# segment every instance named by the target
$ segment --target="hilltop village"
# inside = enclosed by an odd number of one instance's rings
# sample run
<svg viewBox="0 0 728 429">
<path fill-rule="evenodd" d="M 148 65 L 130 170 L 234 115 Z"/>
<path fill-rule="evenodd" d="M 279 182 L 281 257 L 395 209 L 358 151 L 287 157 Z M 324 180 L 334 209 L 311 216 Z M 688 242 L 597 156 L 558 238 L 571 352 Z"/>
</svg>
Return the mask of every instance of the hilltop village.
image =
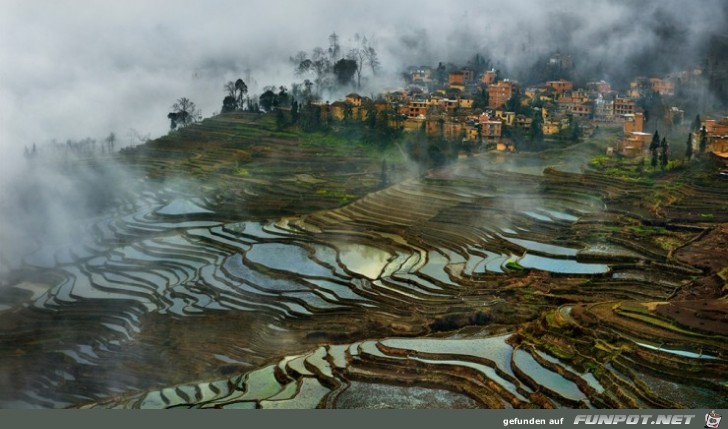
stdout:
<svg viewBox="0 0 728 429">
<path fill-rule="evenodd" d="M 631 81 L 627 89 L 617 90 L 604 80 L 592 81 L 580 86 L 564 78 L 549 80 L 539 84 L 523 86 L 492 68 L 480 70 L 472 67 L 447 67 L 440 63 L 437 67 L 410 66 L 403 75 L 405 89 L 387 92 L 373 99 L 354 92 L 335 102 L 316 102 L 322 121 L 365 121 L 386 120 L 390 127 L 410 133 L 422 133 L 428 137 L 462 144 L 461 148 L 467 152 L 475 150 L 495 150 L 506 151 L 542 149 L 559 142 L 575 142 L 590 136 L 603 127 L 622 127 L 623 135 L 606 154 L 628 157 L 648 156 L 655 148 L 652 142 L 657 128 L 677 131 L 684 129 L 689 132 L 690 150 L 684 151 L 684 139 L 672 144 L 680 149 L 669 149 L 671 157 L 682 157 L 684 152 L 699 153 L 710 152 L 722 158 L 728 157 L 728 117 L 703 113 L 688 118 L 682 105 L 689 104 L 692 111 L 704 112 L 698 104 L 703 73 L 700 68 L 674 73 L 666 76 L 638 77 Z M 549 66 L 566 71 L 572 67 L 571 56 L 558 54 L 549 59 Z"/>
</svg>

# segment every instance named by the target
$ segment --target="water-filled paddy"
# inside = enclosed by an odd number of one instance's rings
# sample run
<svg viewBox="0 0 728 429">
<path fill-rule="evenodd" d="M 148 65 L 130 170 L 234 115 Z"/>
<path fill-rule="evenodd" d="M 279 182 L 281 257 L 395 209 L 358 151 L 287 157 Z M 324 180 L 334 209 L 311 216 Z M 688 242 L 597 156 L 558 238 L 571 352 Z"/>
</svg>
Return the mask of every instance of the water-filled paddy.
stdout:
<svg viewBox="0 0 728 429">
<path fill-rule="evenodd" d="M 13 381 L 0 390 L 0 406 L 60 407 L 92 404 L 156 408 L 174 406 L 218 406 L 227 408 L 402 407 L 555 406 L 571 406 L 576 401 L 602 407 L 667 406 L 678 404 L 645 395 L 618 368 L 637 366 L 634 354 L 621 361 L 621 330 L 640 329 L 642 322 L 668 336 L 681 334 L 667 317 L 640 314 L 618 315 L 597 307 L 579 308 L 580 303 L 667 299 L 698 275 L 683 266 L 672 270 L 668 253 L 649 237 L 624 236 L 615 215 L 600 229 L 607 203 L 590 191 L 598 185 L 542 169 L 550 161 L 529 155 L 523 167 L 512 164 L 513 154 L 492 154 L 467 160 L 448 173 L 410 179 L 337 207 L 270 216 L 251 216 L 182 191 L 141 192 L 106 215 L 78 220 L 87 236 L 82 240 L 40 242 L 27 252 L 22 270 L 9 280 L 3 279 L 0 310 L 4 356 L 0 360 L 0 378 Z M 724 362 L 724 354 L 638 343 L 645 353 L 690 362 L 697 367 Z M 255 186 L 261 205 L 299 198 L 291 181 L 283 188 Z M 474 378 L 468 387 L 488 382 L 493 390 L 463 393 L 461 375 Z M 617 204 L 622 187 L 600 181 L 613 195 L 608 204 Z M 674 369 L 664 368 L 654 386 L 671 379 Z M 522 373 L 547 389 L 541 398 Z M 302 183 L 323 187 L 323 181 L 303 177 Z M 555 372 L 557 367 L 579 380 L 581 385 Z M 604 365 L 605 356 L 619 360 L 619 366 Z M 625 396 L 608 396 L 616 384 Z M 423 367 L 438 373 L 434 384 Z M 655 369 L 660 362 L 638 362 Z M 542 366 L 533 356 L 545 360 L 552 369 Z M 675 390 L 689 382 L 674 381 Z M 555 311 L 565 303 L 570 312 Z"/>
</svg>

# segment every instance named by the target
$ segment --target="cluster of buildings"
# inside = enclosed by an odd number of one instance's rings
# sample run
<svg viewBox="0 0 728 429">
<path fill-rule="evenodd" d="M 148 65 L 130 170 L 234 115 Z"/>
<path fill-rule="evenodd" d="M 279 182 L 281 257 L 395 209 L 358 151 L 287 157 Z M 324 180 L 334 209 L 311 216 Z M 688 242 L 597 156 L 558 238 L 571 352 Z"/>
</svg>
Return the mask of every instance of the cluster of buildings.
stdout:
<svg viewBox="0 0 728 429">
<path fill-rule="evenodd" d="M 645 131 L 646 114 L 638 107 L 637 100 L 648 94 L 673 95 L 679 86 L 700 76 L 700 70 L 681 72 L 662 78 L 636 78 L 625 92 L 617 92 L 605 80 L 589 82 L 583 87 L 576 87 L 570 80 L 560 79 L 523 87 L 515 81 L 502 77 L 493 69 L 477 72 L 473 68 L 467 67 L 446 71 L 444 67 L 409 67 L 405 75 L 407 89 L 388 92 L 376 101 L 353 93 L 343 100 L 321 105 L 323 115 L 331 119 L 342 120 L 348 118 L 364 120 L 372 112 L 387 112 L 391 126 L 410 132 L 423 132 L 429 136 L 451 141 L 466 142 L 507 150 L 514 148 L 513 135 L 520 131 L 520 135 L 534 136 L 538 130 L 546 141 L 558 138 L 573 127 L 579 127 L 580 132 L 587 135 L 602 123 L 624 124 L 624 136 L 616 149 L 624 156 L 636 156 L 646 153 L 652 135 Z M 719 146 L 728 133 L 720 122 L 706 124 L 713 142 Z M 665 110 L 665 122 L 680 123 L 684 118 L 684 112 L 675 106 Z M 570 61 L 570 57 L 559 58 L 554 61 Z"/>
<path fill-rule="evenodd" d="M 693 145 L 699 144 L 704 132 L 707 141 L 706 147 L 706 151 L 711 152 L 722 158 L 728 158 L 728 116 L 725 116 L 720 119 L 706 119 L 701 122 L 701 129 L 693 134 Z"/>
<path fill-rule="evenodd" d="M 718 119 L 705 119 L 701 121 L 698 128 L 692 134 L 693 153 L 698 153 L 703 137 L 705 140 L 705 151 L 712 153 L 721 158 L 728 159 L 728 115 Z M 645 118 L 643 113 L 638 112 L 633 114 L 625 115 L 625 121 L 623 127 L 624 134 L 622 138 L 619 142 L 617 148 L 621 155 L 630 157 L 635 156 L 642 156 L 647 154 L 653 135 L 645 130 Z"/>
</svg>

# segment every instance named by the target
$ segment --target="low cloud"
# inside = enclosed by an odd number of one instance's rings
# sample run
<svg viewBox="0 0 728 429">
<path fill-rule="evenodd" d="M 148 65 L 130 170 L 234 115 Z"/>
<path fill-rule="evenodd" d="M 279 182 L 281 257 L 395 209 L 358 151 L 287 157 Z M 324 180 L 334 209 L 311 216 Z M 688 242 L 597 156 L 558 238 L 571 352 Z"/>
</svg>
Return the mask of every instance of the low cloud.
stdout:
<svg viewBox="0 0 728 429">
<path fill-rule="evenodd" d="M 390 2 L 379 0 L 347 5 L 337 1 L 245 3 L 232 1 L 204 2 L 180 1 L 103 3 L 84 1 L 58 3 L 12 1 L 4 5 L 0 22 L 0 84 L 3 150 L 52 139 L 99 137 L 111 131 L 122 133 L 130 127 L 157 136 L 167 131 L 166 112 L 177 97 L 189 96 L 207 116 L 220 109 L 224 82 L 248 74 L 258 83 L 251 90 L 274 84 L 289 85 L 294 78 L 288 58 L 299 51 L 327 45 L 327 35 L 336 30 L 345 46 L 356 32 L 374 37 L 383 65 L 383 76 L 393 83 L 400 70 L 408 64 L 464 61 L 477 52 L 485 54 L 496 64 L 514 73 L 555 49 L 573 52 L 576 65 L 600 78 L 622 78 L 640 71 L 652 72 L 701 63 L 705 38 L 724 27 L 726 13 L 720 0 L 706 0 L 688 3 L 674 0 L 638 2 L 612 1 L 584 4 L 575 0 L 500 2 L 465 1 L 455 2 Z"/>
</svg>

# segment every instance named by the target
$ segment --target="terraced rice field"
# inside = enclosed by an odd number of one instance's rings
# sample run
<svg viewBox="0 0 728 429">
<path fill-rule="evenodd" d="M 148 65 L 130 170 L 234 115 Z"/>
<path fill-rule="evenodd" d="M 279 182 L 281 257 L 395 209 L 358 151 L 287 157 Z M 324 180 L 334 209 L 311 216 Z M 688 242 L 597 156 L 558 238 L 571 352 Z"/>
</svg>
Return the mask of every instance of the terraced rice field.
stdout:
<svg viewBox="0 0 728 429">
<path fill-rule="evenodd" d="M 248 125 L 233 133 L 222 118 L 187 131 L 175 142 L 158 141 L 134 154 L 128 164 L 153 178 L 109 213 L 83 222 L 86 239 L 66 246 L 42 247 L 24 259 L 24 268 L 5 278 L 0 313 L 0 407 L 242 408 L 528 408 L 537 407 L 718 408 L 728 406 L 728 305 L 716 270 L 681 255 L 721 234 L 719 225 L 728 222 L 725 185 L 707 180 L 675 186 L 623 181 L 595 173 L 579 174 L 551 168 L 522 171 L 501 168 L 490 156 L 475 157 L 422 176 L 410 175 L 385 188 L 377 187 L 378 163 L 362 153 L 345 156 L 281 136 L 243 116 L 230 119 Z M 189 171 L 200 186 L 159 188 L 158 177 Z M 236 151 L 250 151 L 250 158 L 225 167 Z M 192 149 L 203 139 L 221 139 L 200 153 Z M 665 202 L 657 207 L 648 197 L 658 188 Z M 719 239 L 713 253 L 728 254 Z"/>
</svg>

